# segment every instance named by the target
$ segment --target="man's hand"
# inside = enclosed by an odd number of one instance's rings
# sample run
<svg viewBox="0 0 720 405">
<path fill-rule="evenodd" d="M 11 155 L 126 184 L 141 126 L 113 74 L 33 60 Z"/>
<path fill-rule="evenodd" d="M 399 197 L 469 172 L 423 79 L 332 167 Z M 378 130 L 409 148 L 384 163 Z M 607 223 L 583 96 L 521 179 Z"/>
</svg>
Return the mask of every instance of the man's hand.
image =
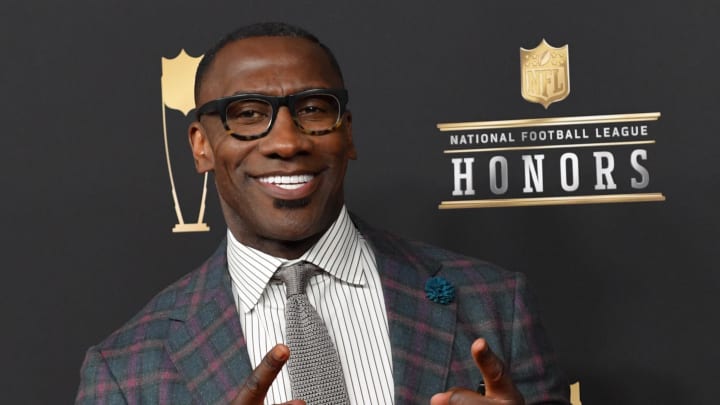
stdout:
<svg viewBox="0 0 720 405">
<path fill-rule="evenodd" d="M 445 392 L 434 395 L 431 399 L 430 405 L 524 405 L 524 399 L 514 385 L 501 360 L 492 352 L 484 339 L 479 338 L 472 344 L 471 351 L 473 357 L 483 376 L 485 387 L 485 395 L 476 392 L 468 389 L 455 387 Z"/>
<path fill-rule="evenodd" d="M 246 379 L 240 391 L 236 397 L 230 405 L 262 405 L 269 388 L 288 359 L 290 355 L 289 347 L 279 344 L 271 349 L 265 356 L 261 362 Z M 301 400 L 293 400 L 282 405 L 305 405 L 305 402 Z"/>
</svg>

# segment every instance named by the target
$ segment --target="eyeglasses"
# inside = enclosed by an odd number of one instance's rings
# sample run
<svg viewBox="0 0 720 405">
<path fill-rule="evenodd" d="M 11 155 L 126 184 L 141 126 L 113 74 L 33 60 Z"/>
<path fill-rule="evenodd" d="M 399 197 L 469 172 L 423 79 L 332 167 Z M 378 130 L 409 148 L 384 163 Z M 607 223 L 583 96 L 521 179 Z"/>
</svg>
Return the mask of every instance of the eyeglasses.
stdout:
<svg viewBox="0 0 720 405">
<path fill-rule="evenodd" d="M 271 129 L 281 106 L 286 106 L 289 110 L 296 127 L 305 134 L 314 135 L 325 135 L 337 129 L 342 124 L 342 117 L 345 112 L 348 99 L 347 89 L 312 89 L 285 96 L 271 96 L 260 94 L 238 94 L 210 101 L 197 109 L 197 115 L 198 121 L 202 115 L 219 114 L 223 124 L 228 133 L 239 140 L 253 140 L 266 136 Z"/>
</svg>

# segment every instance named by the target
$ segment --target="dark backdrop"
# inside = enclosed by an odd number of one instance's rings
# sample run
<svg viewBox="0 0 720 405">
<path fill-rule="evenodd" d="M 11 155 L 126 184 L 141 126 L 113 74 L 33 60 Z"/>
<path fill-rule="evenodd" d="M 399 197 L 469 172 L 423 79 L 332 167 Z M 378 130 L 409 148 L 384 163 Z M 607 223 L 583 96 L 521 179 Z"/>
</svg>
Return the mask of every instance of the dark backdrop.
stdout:
<svg viewBox="0 0 720 405">
<path fill-rule="evenodd" d="M 53 2 L 5 0 L 0 15 L 2 150 L 0 185 L 2 193 L 0 242 L 4 258 L 2 292 L 2 403 L 72 403 L 85 350 L 120 326 L 160 289 L 201 263 L 225 234 L 214 189 L 209 192 L 207 220 L 212 232 L 201 234 L 171 234 L 175 220 L 163 151 L 159 57 L 174 57 L 182 47 L 197 56 L 222 34 L 239 25 L 262 20 L 283 20 L 309 28 L 335 50 L 350 90 L 359 160 L 351 165 L 347 187 L 348 206 L 369 222 L 408 237 L 435 243 L 527 274 L 541 303 L 545 324 L 569 377 L 582 383 L 583 404 L 708 404 L 716 401 L 720 332 L 714 312 L 720 303 L 715 257 L 718 244 L 718 119 L 718 4 L 708 0 L 664 3 L 645 1 L 444 1 L 440 2 L 234 1 L 96 1 Z M 452 197 L 452 167 L 446 154 L 447 138 L 434 127 L 440 122 L 661 111 L 662 117 L 653 128 L 651 188 L 666 195 L 666 202 L 439 211 L 437 204 Z M 518 47 L 533 48 L 543 37 L 556 46 L 570 44 L 571 96 L 546 110 L 519 97 Z M 185 117 L 167 109 L 173 161 L 185 216 L 194 217 L 202 179 L 193 173 L 185 138 Z"/>
</svg>

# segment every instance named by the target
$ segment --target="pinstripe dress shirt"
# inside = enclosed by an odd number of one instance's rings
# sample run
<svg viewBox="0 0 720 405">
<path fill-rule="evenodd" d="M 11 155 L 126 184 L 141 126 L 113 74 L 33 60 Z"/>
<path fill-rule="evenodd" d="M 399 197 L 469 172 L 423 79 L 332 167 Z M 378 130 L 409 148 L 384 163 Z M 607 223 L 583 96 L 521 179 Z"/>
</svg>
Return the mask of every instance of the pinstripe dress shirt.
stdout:
<svg viewBox="0 0 720 405">
<path fill-rule="evenodd" d="M 229 230 L 227 250 L 228 266 L 232 281 L 232 291 L 236 303 L 252 366 L 256 367 L 265 355 L 275 344 L 285 342 L 285 325 L 284 310 L 286 298 L 284 284 L 270 280 L 278 268 L 306 260 L 320 267 L 324 272 L 312 278 L 307 288 L 308 298 L 326 324 L 330 335 L 338 350 L 351 403 L 360 405 L 369 404 L 391 404 L 393 400 L 392 362 L 387 318 L 381 285 L 373 252 L 356 228 L 344 207 L 337 219 L 315 245 L 298 259 L 290 260 L 274 257 L 242 244 L 235 239 Z M 267 394 L 265 404 L 281 403 L 292 399 L 289 375 L 285 366 Z"/>
</svg>

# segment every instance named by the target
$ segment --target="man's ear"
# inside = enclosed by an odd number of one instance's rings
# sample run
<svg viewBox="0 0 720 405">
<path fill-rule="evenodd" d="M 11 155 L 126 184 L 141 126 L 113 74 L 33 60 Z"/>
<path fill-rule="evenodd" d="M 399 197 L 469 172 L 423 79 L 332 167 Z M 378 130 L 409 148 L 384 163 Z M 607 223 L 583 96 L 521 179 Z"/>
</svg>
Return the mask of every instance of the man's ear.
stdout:
<svg viewBox="0 0 720 405">
<path fill-rule="evenodd" d="M 203 126 L 200 122 L 196 121 L 191 123 L 188 129 L 188 137 L 196 168 L 197 173 L 205 173 L 214 169 L 214 158 L 211 146 L 207 136 L 207 133 Z"/>
<path fill-rule="evenodd" d="M 357 152 L 354 145 L 352 133 L 352 115 L 350 111 L 346 111 L 344 121 L 346 122 L 342 125 L 345 125 L 346 135 L 348 138 L 348 143 L 347 158 L 350 160 L 357 160 Z"/>
</svg>

